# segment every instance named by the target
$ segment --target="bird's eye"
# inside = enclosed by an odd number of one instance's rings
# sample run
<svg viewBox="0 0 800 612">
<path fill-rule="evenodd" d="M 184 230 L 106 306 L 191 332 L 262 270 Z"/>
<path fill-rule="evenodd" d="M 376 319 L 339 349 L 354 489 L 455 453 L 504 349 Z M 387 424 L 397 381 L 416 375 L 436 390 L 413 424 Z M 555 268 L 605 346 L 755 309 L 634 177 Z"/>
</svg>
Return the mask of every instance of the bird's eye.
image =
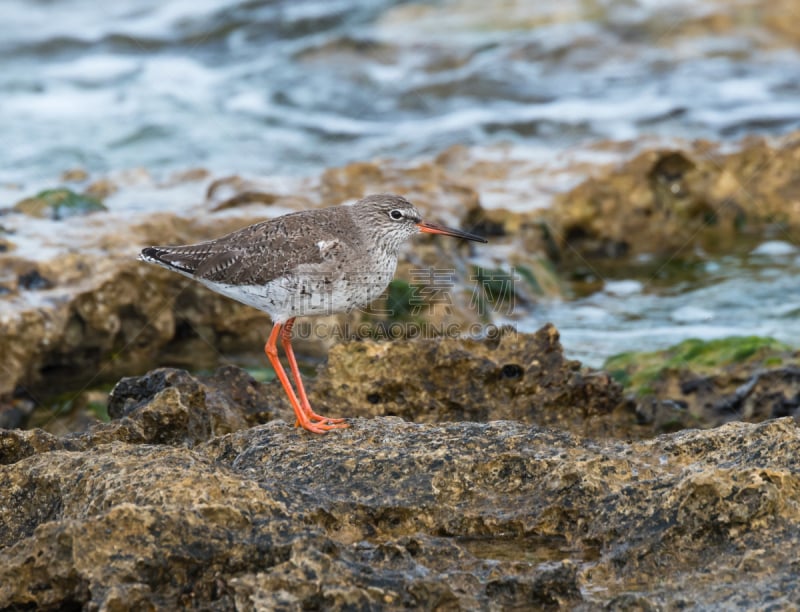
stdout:
<svg viewBox="0 0 800 612">
<path fill-rule="evenodd" d="M 394 220 L 400 220 L 404 217 L 403 213 L 400 210 L 396 209 L 394 210 L 393 210 L 389 213 L 390 217 Z"/>
</svg>

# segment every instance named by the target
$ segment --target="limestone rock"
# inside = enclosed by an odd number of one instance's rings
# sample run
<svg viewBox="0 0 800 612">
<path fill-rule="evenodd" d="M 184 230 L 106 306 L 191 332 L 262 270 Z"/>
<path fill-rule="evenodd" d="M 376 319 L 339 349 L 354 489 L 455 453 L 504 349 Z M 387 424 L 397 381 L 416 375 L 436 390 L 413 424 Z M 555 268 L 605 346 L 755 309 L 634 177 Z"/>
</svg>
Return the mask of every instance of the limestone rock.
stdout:
<svg viewBox="0 0 800 612">
<path fill-rule="evenodd" d="M 394 415 L 417 422 L 516 420 L 528 423 L 557 426 L 584 433 L 609 426 L 597 416 L 607 415 L 624 404 L 621 387 L 604 372 L 584 370 L 579 362 L 565 359 L 556 328 L 548 324 L 533 335 L 499 330 L 496 337 L 480 340 L 457 338 L 411 339 L 391 342 L 360 341 L 338 345 L 332 349 L 313 386 L 309 399 L 324 414 L 351 416 Z"/>
<path fill-rule="evenodd" d="M 643 424 L 652 423 L 654 431 L 673 431 L 688 427 L 710 427 L 734 420 L 755 422 L 788 415 L 800 420 L 800 352 L 769 338 L 746 336 L 705 341 L 690 339 L 660 351 L 623 353 L 608 359 L 604 366 L 614 378 L 624 383 L 627 391 L 634 397 L 638 420 Z"/>
<path fill-rule="evenodd" d="M 428 424 L 406 423 L 397 418 L 352 419 L 352 428 L 317 437 L 278 420 L 187 446 L 180 436 L 164 435 L 154 442 L 125 440 L 126 430 L 112 423 L 72 440 L 27 434 L 30 452 L 0 469 L 0 606 L 51 608 L 70 606 L 105 609 L 200 607 L 210 609 L 326 608 L 447 609 L 646 607 L 788 605 L 800 595 L 794 575 L 800 486 L 795 466 L 800 444 L 797 425 L 789 418 L 760 424 L 733 423 L 711 431 L 686 431 L 636 443 L 591 441 L 568 433 L 513 422 Z"/>
<path fill-rule="evenodd" d="M 647 151 L 609 172 L 591 178 L 556 199 L 554 209 L 546 215 L 566 258 L 616 259 L 644 254 L 674 254 L 696 244 L 709 252 L 731 252 L 742 239 L 769 237 L 779 223 L 782 228 L 800 228 L 800 188 L 793 171 L 800 157 L 800 142 L 795 133 L 774 147 L 760 138 L 743 141 L 740 151 L 722 154 L 708 143 L 699 142 L 684 150 Z"/>
</svg>

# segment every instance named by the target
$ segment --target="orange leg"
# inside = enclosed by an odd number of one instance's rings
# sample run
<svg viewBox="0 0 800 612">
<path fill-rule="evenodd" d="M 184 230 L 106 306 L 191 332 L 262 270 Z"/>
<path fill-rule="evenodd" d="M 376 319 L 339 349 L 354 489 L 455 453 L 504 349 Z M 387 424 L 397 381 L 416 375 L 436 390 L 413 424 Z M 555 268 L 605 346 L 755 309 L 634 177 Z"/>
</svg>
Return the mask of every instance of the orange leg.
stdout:
<svg viewBox="0 0 800 612">
<path fill-rule="evenodd" d="M 319 422 L 314 425 L 328 425 L 332 429 L 349 427 L 344 422 L 344 418 L 330 418 L 319 415 L 314 412 L 310 406 L 304 387 L 295 356 L 291 344 L 291 331 L 294 324 L 295 318 L 291 318 L 286 322 L 281 333 L 282 345 L 287 356 L 294 381 L 297 388 L 301 406 L 309 420 L 314 420 Z"/>
<path fill-rule="evenodd" d="M 265 347 L 265 352 L 279 379 L 287 395 L 298 420 L 299 424 L 308 430 L 317 433 L 325 433 L 328 429 L 311 423 L 299 402 L 297 397 L 290 383 L 287 375 L 278 357 L 276 342 L 282 326 L 280 323 L 275 323 Z"/>
<path fill-rule="evenodd" d="M 290 383 L 287 375 L 278 357 L 277 346 L 277 340 L 283 326 L 279 323 L 275 323 L 265 347 L 265 352 L 279 379 L 288 397 L 299 423 L 303 428 L 316 433 L 326 433 L 328 430 L 340 427 L 342 425 L 327 425 L 323 423 L 313 423 L 299 401 Z"/>
</svg>

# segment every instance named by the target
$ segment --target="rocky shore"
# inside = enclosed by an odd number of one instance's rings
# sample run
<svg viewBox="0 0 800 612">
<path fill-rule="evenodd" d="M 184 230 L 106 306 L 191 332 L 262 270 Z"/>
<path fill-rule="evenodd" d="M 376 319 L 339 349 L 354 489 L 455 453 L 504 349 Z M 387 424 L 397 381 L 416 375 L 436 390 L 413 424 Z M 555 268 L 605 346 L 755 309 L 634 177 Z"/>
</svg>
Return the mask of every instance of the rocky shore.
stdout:
<svg viewBox="0 0 800 612">
<path fill-rule="evenodd" d="M 592 177 L 558 196 L 552 209 L 490 206 L 480 195 L 498 184 L 534 171 L 522 162 L 488 162 L 459 147 L 419 164 L 363 163 L 330 170 L 291 188 L 233 177 L 212 179 L 200 171 L 176 178 L 177 182 L 208 182 L 206 198 L 190 212 L 127 217 L 101 201 L 123 185 L 71 175 L 69 190 L 34 194 L 4 212 L 0 234 L 0 347 L 0 464 L 0 607 L 116 609 L 146 608 L 259 609 L 456 609 L 750 607 L 788 605 L 799 598 L 795 558 L 800 487 L 795 473 L 800 361 L 796 350 L 765 337 L 683 342 L 665 351 L 623 354 L 594 369 L 565 356 L 557 329 L 549 324 L 528 335 L 500 325 L 484 337 L 384 337 L 393 323 L 489 329 L 493 315 L 477 308 L 468 281 L 509 265 L 522 280 L 509 298 L 487 283 L 478 298 L 495 307 L 512 298 L 524 314 L 534 309 L 538 298 L 565 295 L 587 267 L 633 266 L 668 252 L 685 262 L 798 231 L 800 187 L 794 177 L 800 142 L 796 134 L 777 144 L 746 140 L 738 151 L 722 153 L 709 143 L 638 153 L 621 165 L 595 168 Z M 407 253 L 383 307 L 328 321 L 365 330 L 357 339 L 301 337 L 298 350 L 321 364 L 307 387 L 321 413 L 350 418 L 351 428 L 316 437 L 296 428 L 280 386 L 225 363 L 221 355 L 256 355 L 270 323 L 265 316 L 133 259 L 139 245 L 201 240 L 273 213 L 336 203 L 380 190 L 405 193 L 425 214 L 488 236 L 492 245 L 478 262 L 466 247 L 421 240 Z M 447 268 L 452 289 L 446 309 L 420 309 L 408 298 L 414 268 Z M 72 401 L 73 420 L 43 419 L 49 431 L 31 427 L 47 398 L 87 386 L 98 394 L 99 410 Z"/>
<path fill-rule="evenodd" d="M 161 370 L 135 381 L 122 381 L 111 395 L 115 420 L 82 434 L 58 438 L 37 430 L 0 432 L 4 502 L 0 510 L 0 605 L 6 607 L 129 609 L 188 606 L 206 609 L 373 608 L 506 609 L 510 608 L 655 609 L 662 607 L 748 607 L 769 602 L 781 608 L 798 598 L 795 561 L 800 484 L 794 467 L 800 443 L 796 421 L 786 418 L 755 424 L 736 422 L 709 430 L 686 430 L 639 442 L 583 437 L 571 431 L 517 421 L 414 423 L 395 417 L 353 418 L 350 429 L 323 436 L 308 434 L 258 409 L 275 392 L 233 370 L 202 381 L 183 372 Z"/>
</svg>

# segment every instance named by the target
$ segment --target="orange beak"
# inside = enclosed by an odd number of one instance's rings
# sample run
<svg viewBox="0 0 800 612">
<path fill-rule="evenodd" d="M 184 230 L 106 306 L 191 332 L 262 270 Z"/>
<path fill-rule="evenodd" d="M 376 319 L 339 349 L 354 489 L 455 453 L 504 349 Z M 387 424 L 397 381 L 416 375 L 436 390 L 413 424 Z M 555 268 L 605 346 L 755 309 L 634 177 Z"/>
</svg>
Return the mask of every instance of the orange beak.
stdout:
<svg viewBox="0 0 800 612">
<path fill-rule="evenodd" d="M 418 222 L 417 226 L 420 232 L 427 233 L 444 235 L 482 243 L 487 243 L 488 241 L 482 237 L 459 230 L 446 227 L 435 224 L 423 222 Z"/>
</svg>

